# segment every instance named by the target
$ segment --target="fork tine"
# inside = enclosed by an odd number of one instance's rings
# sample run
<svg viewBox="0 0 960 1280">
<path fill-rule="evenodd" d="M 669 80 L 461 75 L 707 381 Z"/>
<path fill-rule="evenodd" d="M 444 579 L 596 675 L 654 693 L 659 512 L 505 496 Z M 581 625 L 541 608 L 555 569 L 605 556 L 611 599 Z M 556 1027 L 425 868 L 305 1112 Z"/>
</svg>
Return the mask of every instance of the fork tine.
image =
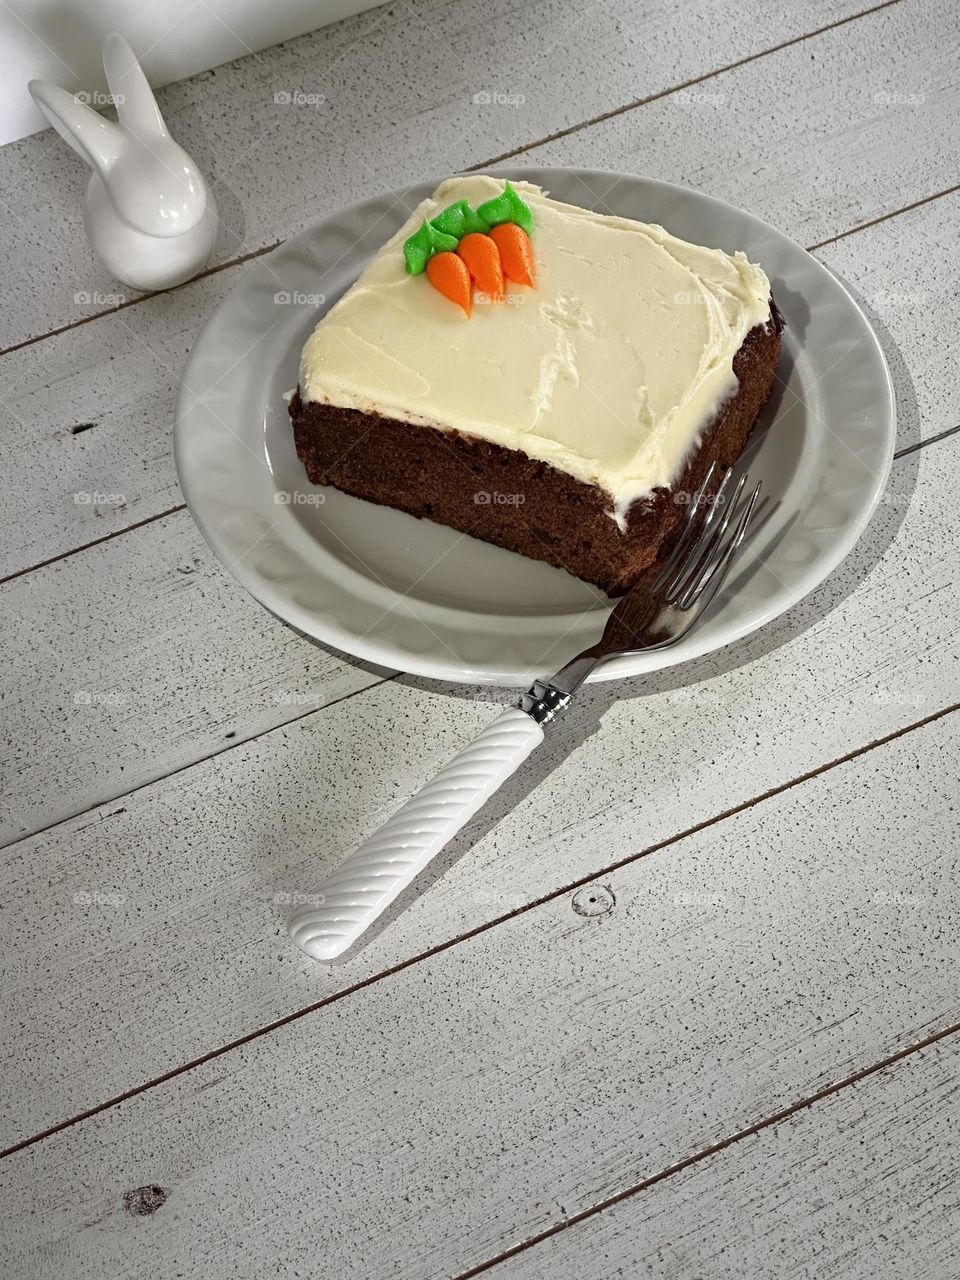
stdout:
<svg viewBox="0 0 960 1280">
<path fill-rule="evenodd" d="M 664 586 L 686 547 L 707 488 L 718 466 L 714 460 L 710 465 L 704 477 L 693 496 L 684 518 L 681 533 L 661 571 L 650 589 L 657 592 Z"/>
<path fill-rule="evenodd" d="M 758 482 L 742 507 L 736 525 L 726 544 L 704 569 L 699 578 L 689 587 L 677 604 L 679 608 L 687 610 L 700 600 L 701 613 L 722 584 L 744 537 L 761 489 L 762 482 Z M 709 588 L 706 598 L 701 599 L 703 592 Z"/>
<path fill-rule="evenodd" d="M 727 501 L 723 517 L 714 529 L 715 521 L 705 522 L 696 545 L 692 548 L 666 595 L 666 602 L 672 604 L 687 592 L 692 582 L 698 580 L 711 560 L 733 518 L 746 482 L 746 476 L 742 476 L 731 498 Z M 725 500 L 724 486 L 720 486 L 713 512 L 714 516 Z M 725 480 L 730 479 L 729 471 Z"/>
<path fill-rule="evenodd" d="M 712 464 L 698 489 L 683 531 L 652 589 L 673 594 L 678 582 L 715 522 L 719 510 L 723 507 L 725 496 L 731 477 L 730 470 L 725 474 L 714 496 L 708 500 L 706 496 L 706 488 L 715 470 L 716 464 Z M 701 518 L 700 509 L 705 503 L 706 509 Z"/>
</svg>

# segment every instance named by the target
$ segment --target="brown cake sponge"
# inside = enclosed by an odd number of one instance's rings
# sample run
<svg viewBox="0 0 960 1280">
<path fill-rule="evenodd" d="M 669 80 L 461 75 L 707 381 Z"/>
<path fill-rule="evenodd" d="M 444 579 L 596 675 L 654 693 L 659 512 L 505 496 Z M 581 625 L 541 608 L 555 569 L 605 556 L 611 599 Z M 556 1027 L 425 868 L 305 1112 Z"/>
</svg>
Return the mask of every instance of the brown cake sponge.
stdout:
<svg viewBox="0 0 960 1280">
<path fill-rule="evenodd" d="M 608 493 L 517 451 L 452 430 L 442 431 L 370 413 L 292 398 L 290 408 L 297 452 L 312 484 L 333 486 L 356 497 L 429 519 L 499 546 L 561 568 L 615 596 L 626 592 L 661 555 L 690 498 L 713 462 L 718 463 L 715 485 L 740 455 L 772 388 L 781 346 L 782 318 L 772 300 L 770 322 L 750 330 L 732 362 L 739 386 L 707 428 L 672 488 L 659 488 L 630 506 L 624 532 L 611 517 Z"/>
</svg>

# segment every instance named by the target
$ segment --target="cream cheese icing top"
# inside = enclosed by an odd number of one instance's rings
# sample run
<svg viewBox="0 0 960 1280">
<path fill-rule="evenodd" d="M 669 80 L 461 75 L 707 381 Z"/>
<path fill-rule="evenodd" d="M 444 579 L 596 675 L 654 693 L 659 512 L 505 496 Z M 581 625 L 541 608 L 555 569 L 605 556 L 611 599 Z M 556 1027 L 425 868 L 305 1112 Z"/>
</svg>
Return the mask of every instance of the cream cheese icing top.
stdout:
<svg viewBox="0 0 960 1280">
<path fill-rule="evenodd" d="M 552 200 L 534 185 L 513 184 L 533 212 L 534 289 L 508 284 L 507 300 L 498 304 L 475 300 L 470 318 L 420 276 L 406 275 L 401 245 L 421 224 L 458 199 L 467 199 L 474 207 L 503 191 L 503 179 L 471 174 L 445 181 L 382 248 L 358 280 L 317 326 L 302 351 L 299 385 L 302 399 L 379 414 L 439 429 L 453 429 L 514 449 L 606 491 L 620 526 L 631 502 L 675 481 L 692 447 L 737 385 L 731 361 L 750 329 L 769 321 L 770 284 L 763 270 L 740 253 L 733 255 L 678 240 L 660 226 L 599 214 Z"/>
</svg>

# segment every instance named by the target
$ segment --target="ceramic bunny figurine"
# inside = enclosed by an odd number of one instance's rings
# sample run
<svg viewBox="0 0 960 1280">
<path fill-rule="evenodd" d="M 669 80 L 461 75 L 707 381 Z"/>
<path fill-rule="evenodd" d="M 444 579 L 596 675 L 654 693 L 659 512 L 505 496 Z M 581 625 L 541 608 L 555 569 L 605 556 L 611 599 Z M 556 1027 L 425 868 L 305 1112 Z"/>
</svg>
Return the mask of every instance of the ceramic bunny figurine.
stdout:
<svg viewBox="0 0 960 1280">
<path fill-rule="evenodd" d="M 218 222 L 214 200 L 193 160 L 169 135 L 145 75 L 127 42 L 115 33 L 105 39 L 102 52 L 105 76 L 119 116 L 118 124 L 105 119 L 66 90 L 36 79 L 28 84 L 32 96 L 58 133 L 93 169 L 86 191 L 84 218 L 87 235 L 98 257 L 112 274 L 130 286 L 144 290 L 166 289 L 187 280 L 205 265 L 214 244 Z"/>
</svg>

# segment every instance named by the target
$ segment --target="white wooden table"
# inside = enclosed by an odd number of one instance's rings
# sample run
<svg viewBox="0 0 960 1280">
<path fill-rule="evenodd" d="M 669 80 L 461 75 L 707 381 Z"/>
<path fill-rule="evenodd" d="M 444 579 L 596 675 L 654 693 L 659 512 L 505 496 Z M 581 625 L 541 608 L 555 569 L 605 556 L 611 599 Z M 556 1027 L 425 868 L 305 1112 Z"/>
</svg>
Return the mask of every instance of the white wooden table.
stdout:
<svg viewBox="0 0 960 1280">
<path fill-rule="evenodd" d="M 133 296 L 93 262 L 80 223 L 83 170 L 49 131 L 0 151 L 2 311 L 0 372 L 3 923 L 0 1272 L 4 1277 L 468 1277 L 924 1277 L 960 1276 L 958 922 L 958 617 L 960 20 L 954 0 L 742 0 L 395 1 L 390 5 L 164 90 L 160 99 L 173 132 L 215 179 L 223 233 L 206 275 L 163 296 Z M 751 209 L 805 244 L 845 280 L 874 319 L 896 377 L 900 439 L 888 494 L 855 554 L 803 605 L 734 648 L 646 680 L 588 690 L 547 745 L 462 835 L 368 945 L 339 967 L 317 966 L 292 949 L 283 929 L 290 895 L 318 880 L 502 706 L 503 691 L 444 686 L 362 666 L 302 639 L 263 612 L 214 561 L 182 503 L 172 463 L 171 416 L 179 370 L 205 316 L 259 254 L 335 207 L 408 181 L 509 157 L 638 171 L 697 187 Z M 288 91 L 324 95 L 320 107 L 276 103 Z M 482 91 L 524 101 L 478 105 Z"/>
</svg>

